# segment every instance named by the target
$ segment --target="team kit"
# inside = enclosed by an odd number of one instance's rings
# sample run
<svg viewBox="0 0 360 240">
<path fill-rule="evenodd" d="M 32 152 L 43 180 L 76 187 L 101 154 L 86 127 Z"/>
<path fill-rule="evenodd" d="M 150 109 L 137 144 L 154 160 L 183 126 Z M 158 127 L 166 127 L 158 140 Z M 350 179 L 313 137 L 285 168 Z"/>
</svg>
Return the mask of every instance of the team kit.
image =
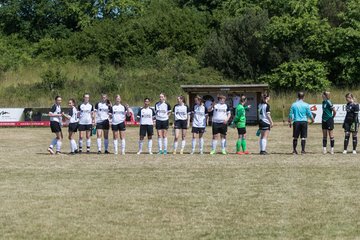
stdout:
<svg viewBox="0 0 360 240">
<path fill-rule="evenodd" d="M 139 122 L 139 137 L 137 154 L 142 154 L 145 136 L 147 140 L 147 152 L 153 155 L 153 144 L 154 126 L 157 132 L 158 147 L 157 154 L 184 154 L 186 134 L 191 125 L 192 142 L 190 154 L 204 154 L 204 135 L 209 116 L 212 121 L 212 137 L 210 155 L 218 154 L 217 147 L 219 140 L 221 145 L 220 153 L 224 155 L 228 154 L 226 147 L 228 126 L 232 127 L 237 129 L 238 137 L 236 144 L 236 154 L 241 155 L 251 154 L 247 149 L 246 134 L 246 112 L 253 106 L 247 105 L 247 98 L 243 95 L 235 108 L 234 117 L 226 101 L 226 96 L 218 95 L 217 101 L 213 101 L 210 106 L 205 106 L 204 101 L 199 95 L 194 98 L 195 105 L 190 109 L 183 96 L 177 97 L 177 103 L 173 108 L 167 103 L 165 94 L 161 93 L 154 107 L 150 106 L 151 102 L 149 98 L 144 98 L 144 106 L 140 108 L 136 117 Z M 105 93 L 101 95 L 101 100 L 93 106 L 90 102 L 90 94 L 84 94 L 82 103 L 77 106 L 74 98 L 68 101 L 69 109 L 67 113 L 62 112 L 61 107 L 62 99 L 59 95 L 55 97 L 55 102 L 49 113 L 51 130 L 55 135 L 48 148 L 49 154 L 61 154 L 61 149 L 63 137 L 62 128 L 63 117 L 68 121 L 68 138 L 70 142 L 70 154 L 90 153 L 91 141 L 91 135 L 96 133 L 97 141 L 97 154 L 110 154 L 109 147 L 109 131 L 113 133 L 113 153 L 125 155 L 126 151 L 125 133 L 126 129 L 126 118 L 131 116 L 132 112 L 127 104 L 122 104 L 120 95 L 116 96 L 113 104 Z M 299 92 L 296 100 L 291 106 L 288 118 L 289 127 L 293 127 L 293 154 L 298 155 L 297 147 L 299 138 L 301 142 L 301 154 L 306 154 L 305 150 L 308 128 L 308 124 L 314 122 L 310 107 L 304 100 L 305 96 L 304 92 Z M 345 133 L 343 154 L 347 154 L 350 137 L 352 136 L 353 148 L 352 153 L 356 155 L 357 135 L 359 124 L 359 107 L 352 94 L 348 92 L 345 96 L 346 102 L 346 115 L 344 120 L 343 127 Z M 256 134 L 259 138 L 259 155 L 267 155 L 267 143 L 270 132 L 274 125 L 271 117 L 270 100 L 270 95 L 266 93 L 261 96 L 261 101 L 257 107 L 259 123 L 259 128 Z M 330 139 L 330 154 L 334 154 L 334 146 L 335 142 L 333 133 L 336 111 L 330 99 L 330 92 L 322 92 L 322 103 L 323 111 L 322 117 L 323 147 L 323 154 L 327 153 L 327 140 Z M 173 131 L 174 139 L 171 152 L 168 152 L 168 139 L 169 119 L 172 114 L 174 119 Z M 75 132 L 79 132 L 78 141 L 75 140 Z M 102 143 L 105 147 L 102 152 Z"/>
</svg>

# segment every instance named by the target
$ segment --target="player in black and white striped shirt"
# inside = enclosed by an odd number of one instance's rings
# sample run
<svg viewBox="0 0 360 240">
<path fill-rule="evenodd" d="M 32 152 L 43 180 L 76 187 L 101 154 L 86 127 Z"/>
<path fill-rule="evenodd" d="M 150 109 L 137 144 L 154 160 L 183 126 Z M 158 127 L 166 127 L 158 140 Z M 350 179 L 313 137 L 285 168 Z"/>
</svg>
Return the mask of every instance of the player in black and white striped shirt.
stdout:
<svg viewBox="0 0 360 240">
<path fill-rule="evenodd" d="M 152 144 L 153 128 L 155 117 L 155 113 L 154 109 L 150 108 L 150 99 L 145 97 L 144 102 L 144 107 L 141 108 L 138 113 L 137 117 L 140 121 L 139 143 L 139 149 L 137 153 L 137 154 L 141 154 L 142 153 L 143 141 L 145 136 L 147 135 L 148 139 L 148 148 L 149 154 L 153 154 L 152 151 Z"/>
<path fill-rule="evenodd" d="M 171 106 L 165 101 L 166 97 L 164 93 L 161 93 L 159 97 L 161 99 L 155 104 L 156 122 L 156 126 L 158 137 L 158 142 L 159 154 L 167 154 L 167 146 L 168 144 L 167 133 L 169 126 L 169 117 L 171 113 Z"/>
<path fill-rule="evenodd" d="M 77 131 L 78 127 L 78 112 L 76 107 L 75 106 L 75 101 L 74 99 L 70 99 L 68 103 L 69 109 L 70 107 L 68 114 L 64 115 L 68 120 L 69 121 L 68 130 L 69 135 L 68 138 L 70 140 L 70 144 L 71 152 L 72 155 L 78 152 L 76 141 L 74 139 L 74 135 Z"/>
<path fill-rule="evenodd" d="M 109 128 L 110 130 L 109 116 L 111 105 L 106 94 L 101 94 L 101 101 L 96 104 L 95 107 L 95 112 L 96 126 L 97 138 L 98 154 L 101 154 L 102 137 L 104 137 L 104 146 L 105 154 L 109 154 L 108 148 L 109 142 L 108 138 Z"/>
<path fill-rule="evenodd" d="M 90 95 L 88 94 L 84 94 L 83 99 L 83 103 L 79 105 L 78 109 L 79 113 L 79 122 L 78 126 L 79 134 L 79 153 L 83 152 L 82 151 L 83 141 L 83 137 L 84 131 L 86 136 L 86 141 L 87 153 L 90 153 L 91 139 L 91 131 L 93 126 L 95 126 L 94 111 L 93 105 L 89 103 Z"/>
<path fill-rule="evenodd" d="M 195 100 L 195 104 L 192 111 L 193 120 L 192 125 L 192 149 L 191 154 L 194 154 L 196 145 L 196 135 L 198 135 L 199 139 L 199 148 L 200 154 L 203 154 L 204 141 L 203 136 L 204 132 L 205 132 L 208 113 L 207 109 L 204 104 L 203 100 L 200 96 L 196 96 L 194 100 Z"/>
<path fill-rule="evenodd" d="M 213 103 L 213 104 L 209 110 L 213 112 L 213 118 L 212 122 L 213 122 L 212 130 L 213 132 L 212 149 L 210 153 L 211 155 L 216 154 L 216 150 L 217 142 L 220 134 L 221 140 L 221 142 L 222 154 L 226 155 L 227 154 L 226 149 L 226 145 L 227 125 L 229 120 L 231 116 L 231 112 L 229 107 L 226 103 L 226 97 L 223 95 L 219 95 L 218 98 L 218 103 Z"/>
<path fill-rule="evenodd" d="M 183 153 L 185 147 L 186 141 L 185 141 L 187 129 L 189 127 L 190 123 L 190 111 L 189 107 L 185 104 L 185 97 L 180 95 L 177 99 L 178 103 L 174 107 L 173 111 L 175 123 L 174 124 L 175 131 L 174 144 L 173 154 L 177 154 L 176 153 L 178 145 L 178 139 L 181 133 L 182 140 L 181 145 L 180 154 L 184 154 Z"/>
<path fill-rule="evenodd" d="M 62 114 L 61 110 L 61 106 L 62 99 L 60 96 L 56 96 L 55 99 L 55 103 L 51 108 L 49 112 L 50 122 L 50 127 L 52 132 L 55 133 L 56 137 L 52 140 L 49 146 L 48 150 L 50 154 L 54 154 L 54 150 L 53 149 L 56 144 L 56 153 L 59 154 L 61 153 L 61 149 L 62 141 L 63 136 L 61 128 L 63 112 Z"/>
<path fill-rule="evenodd" d="M 118 142 L 119 136 L 120 134 L 121 144 L 121 154 L 125 156 L 125 134 L 126 126 L 125 124 L 126 116 L 129 116 L 128 107 L 130 106 L 126 105 L 125 106 L 121 104 L 121 99 L 120 95 L 117 95 L 115 99 L 115 104 L 111 107 L 110 111 L 111 117 L 112 118 L 111 125 L 113 133 L 114 153 L 114 154 L 118 154 Z"/>
</svg>

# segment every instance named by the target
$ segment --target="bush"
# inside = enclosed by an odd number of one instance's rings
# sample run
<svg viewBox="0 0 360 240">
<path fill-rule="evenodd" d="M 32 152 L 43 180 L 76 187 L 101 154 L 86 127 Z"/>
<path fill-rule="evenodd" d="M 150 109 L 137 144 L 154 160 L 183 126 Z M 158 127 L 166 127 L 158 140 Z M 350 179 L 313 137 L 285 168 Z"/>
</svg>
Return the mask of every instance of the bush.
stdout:
<svg viewBox="0 0 360 240">
<path fill-rule="evenodd" d="M 39 83 L 39 87 L 46 90 L 57 93 L 59 93 L 60 90 L 64 89 L 66 81 L 67 81 L 67 76 L 60 71 L 59 69 L 54 70 L 48 69 L 50 70 L 45 71 L 41 76 L 42 81 Z"/>
<path fill-rule="evenodd" d="M 330 86 L 330 82 L 327 78 L 328 71 L 324 64 L 324 63 L 310 59 L 303 59 L 297 61 L 284 63 L 274 70 L 272 74 L 262 77 L 261 79 L 269 83 L 270 87 L 275 91 L 284 90 L 295 90 L 320 91 Z"/>
</svg>

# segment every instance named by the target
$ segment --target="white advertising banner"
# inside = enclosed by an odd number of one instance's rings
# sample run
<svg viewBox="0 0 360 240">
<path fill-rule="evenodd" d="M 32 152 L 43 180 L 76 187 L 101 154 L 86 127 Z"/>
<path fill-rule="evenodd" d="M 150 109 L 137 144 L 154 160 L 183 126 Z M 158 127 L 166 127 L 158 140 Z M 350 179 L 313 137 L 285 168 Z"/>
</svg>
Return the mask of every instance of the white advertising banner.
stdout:
<svg viewBox="0 0 360 240">
<path fill-rule="evenodd" d="M 335 109 L 336 111 L 336 115 L 334 119 L 334 122 L 337 123 L 343 123 L 346 115 L 346 105 L 344 104 L 334 104 Z M 310 109 L 315 119 L 315 123 L 321 123 L 322 121 L 322 105 L 320 104 L 310 104 Z"/>
<path fill-rule="evenodd" d="M 0 122 L 11 122 L 24 121 L 24 108 L 0 108 Z"/>
</svg>

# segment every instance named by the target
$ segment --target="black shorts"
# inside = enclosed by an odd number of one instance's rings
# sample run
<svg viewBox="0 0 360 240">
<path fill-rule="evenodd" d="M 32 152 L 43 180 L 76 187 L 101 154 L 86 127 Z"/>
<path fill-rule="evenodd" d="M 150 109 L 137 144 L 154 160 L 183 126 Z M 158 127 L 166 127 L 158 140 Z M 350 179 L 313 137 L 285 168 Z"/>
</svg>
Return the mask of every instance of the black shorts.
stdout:
<svg viewBox="0 0 360 240">
<path fill-rule="evenodd" d="M 269 124 L 265 122 L 260 120 L 259 125 L 259 129 L 262 130 L 270 130 L 270 124 Z"/>
<path fill-rule="evenodd" d="M 115 131 L 125 131 L 126 129 L 126 127 L 125 122 L 121 122 L 123 123 L 116 124 L 111 126 L 112 130 Z"/>
<path fill-rule="evenodd" d="M 187 127 L 188 121 L 186 120 L 176 120 L 174 126 L 175 129 L 187 129 Z"/>
<path fill-rule="evenodd" d="M 68 128 L 68 132 L 77 132 L 78 128 L 78 123 L 76 122 L 74 123 L 69 123 Z"/>
<path fill-rule="evenodd" d="M 327 122 L 322 121 L 322 129 L 325 130 L 333 130 L 334 128 L 334 120 L 335 119 L 331 118 L 326 121 Z"/>
<path fill-rule="evenodd" d="M 109 130 L 110 128 L 109 120 L 104 120 L 104 121 L 96 123 L 96 128 L 98 129 Z"/>
<path fill-rule="evenodd" d="M 227 124 L 221 123 L 213 123 L 212 125 L 212 129 L 213 135 L 219 134 L 219 133 L 223 135 L 226 135 L 227 133 L 227 126 L 228 128 Z"/>
<path fill-rule="evenodd" d="M 153 125 L 140 125 L 140 136 L 143 137 L 147 135 L 148 136 L 152 136 L 153 134 Z"/>
<path fill-rule="evenodd" d="M 62 132 L 61 127 L 59 122 L 54 121 L 50 121 L 50 124 L 51 132 L 55 133 Z"/>
<path fill-rule="evenodd" d="M 92 124 L 88 124 L 82 125 L 84 124 L 78 124 L 78 131 L 91 131 L 92 129 Z"/>
<path fill-rule="evenodd" d="M 201 134 L 205 132 L 205 128 L 192 127 L 192 133 L 199 134 Z"/>
<path fill-rule="evenodd" d="M 293 125 L 293 137 L 297 139 L 300 135 L 301 138 L 307 138 L 308 122 L 306 121 L 301 121 L 297 122 L 294 122 Z"/>
<path fill-rule="evenodd" d="M 358 130 L 359 124 L 354 122 L 353 123 L 349 123 L 345 122 L 343 124 L 344 131 L 347 132 L 358 132 Z"/>
<path fill-rule="evenodd" d="M 165 121 L 160 120 L 156 120 L 156 129 L 159 130 L 167 130 L 169 127 L 169 120 L 163 120 Z"/>
<path fill-rule="evenodd" d="M 238 128 L 237 127 L 238 135 L 242 135 L 246 134 L 246 128 Z"/>
</svg>

